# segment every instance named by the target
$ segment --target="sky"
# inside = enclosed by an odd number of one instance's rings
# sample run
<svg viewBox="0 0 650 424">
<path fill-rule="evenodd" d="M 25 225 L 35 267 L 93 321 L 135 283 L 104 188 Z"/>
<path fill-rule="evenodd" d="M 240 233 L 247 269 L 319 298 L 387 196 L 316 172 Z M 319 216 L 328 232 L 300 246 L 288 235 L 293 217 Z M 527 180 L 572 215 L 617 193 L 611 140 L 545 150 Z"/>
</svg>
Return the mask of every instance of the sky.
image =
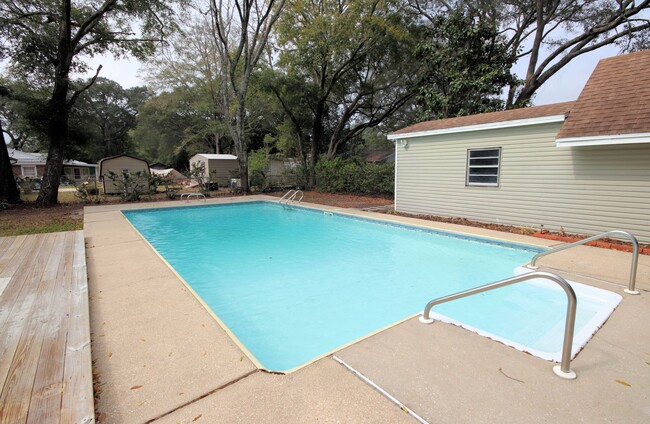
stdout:
<svg viewBox="0 0 650 424">
<path fill-rule="evenodd" d="M 533 105 L 541 105 L 576 100 L 590 75 L 600 59 L 617 55 L 619 51 L 616 46 L 608 46 L 586 54 L 576 58 L 550 79 L 539 89 L 533 100 Z M 99 75 L 118 82 L 126 88 L 145 84 L 142 77 L 146 69 L 146 65 L 135 59 L 126 59 L 116 60 L 110 55 L 96 57 L 89 60 L 90 70 L 84 77 L 91 77 L 100 63 L 103 67 Z M 521 78 L 525 73 L 526 63 L 517 63 L 514 68 L 515 73 Z"/>
</svg>

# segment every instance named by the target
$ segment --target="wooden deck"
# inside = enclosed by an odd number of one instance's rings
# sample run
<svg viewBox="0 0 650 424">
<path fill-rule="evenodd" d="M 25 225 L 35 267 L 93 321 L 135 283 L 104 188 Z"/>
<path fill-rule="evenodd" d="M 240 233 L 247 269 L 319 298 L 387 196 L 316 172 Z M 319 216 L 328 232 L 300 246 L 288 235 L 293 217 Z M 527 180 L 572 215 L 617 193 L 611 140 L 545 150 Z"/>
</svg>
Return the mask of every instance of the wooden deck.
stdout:
<svg viewBox="0 0 650 424">
<path fill-rule="evenodd" d="M 76 231 L 0 238 L 0 423 L 93 423 L 94 417 L 87 281 L 83 231 Z"/>
</svg>

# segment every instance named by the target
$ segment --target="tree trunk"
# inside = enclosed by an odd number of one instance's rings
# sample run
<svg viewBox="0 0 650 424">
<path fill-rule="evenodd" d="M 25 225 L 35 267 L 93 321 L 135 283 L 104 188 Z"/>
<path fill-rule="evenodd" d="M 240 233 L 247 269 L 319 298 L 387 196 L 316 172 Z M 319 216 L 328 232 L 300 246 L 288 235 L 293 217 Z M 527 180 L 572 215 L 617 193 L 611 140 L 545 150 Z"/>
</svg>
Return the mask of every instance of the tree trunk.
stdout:
<svg viewBox="0 0 650 424">
<path fill-rule="evenodd" d="M 240 179 L 242 192 L 247 193 L 249 192 L 248 169 L 248 161 L 247 154 L 238 156 L 238 162 L 240 174 Z"/>
<path fill-rule="evenodd" d="M 525 81 L 526 82 L 518 94 L 511 108 L 515 108 L 522 107 L 528 103 L 532 98 L 541 85 L 538 80 Z"/>
<path fill-rule="evenodd" d="M 16 181 L 13 172 L 8 153 L 7 145 L 1 137 L 3 133 L 2 124 L 0 121 L 0 201 L 12 204 L 20 203 L 20 194 L 16 185 Z"/>
<path fill-rule="evenodd" d="M 74 49 L 71 43 L 71 0 L 64 0 L 61 5 L 63 13 L 59 25 L 59 35 L 57 49 L 57 63 L 55 71 L 54 89 L 48 105 L 49 113 L 47 133 L 49 144 L 48 156 L 40 190 L 36 202 L 40 207 L 55 205 L 58 201 L 58 191 L 62 170 L 65 148 L 68 137 L 68 129 L 69 107 L 68 103 L 69 75 Z"/>
<path fill-rule="evenodd" d="M 321 100 L 316 107 L 314 115 L 314 121 L 312 127 L 311 147 L 309 165 L 310 169 L 309 182 L 312 188 L 316 186 L 316 181 L 315 168 L 320 147 L 323 143 L 324 133 L 324 125 L 323 123 L 325 111 L 324 98 L 322 102 Z"/>
<path fill-rule="evenodd" d="M 58 200 L 58 191 L 63 165 L 65 146 L 68 136 L 68 111 L 66 105 L 65 104 L 58 106 L 54 105 L 48 128 L 48 136 L 50 144 L 48 154 L 45 170 L 42 178 L 41 187 L 36 203 L 40 206 L 49 206 L 57 204 Z M 63 110 L 55 110 L 60 107 Z"/>
</svg>

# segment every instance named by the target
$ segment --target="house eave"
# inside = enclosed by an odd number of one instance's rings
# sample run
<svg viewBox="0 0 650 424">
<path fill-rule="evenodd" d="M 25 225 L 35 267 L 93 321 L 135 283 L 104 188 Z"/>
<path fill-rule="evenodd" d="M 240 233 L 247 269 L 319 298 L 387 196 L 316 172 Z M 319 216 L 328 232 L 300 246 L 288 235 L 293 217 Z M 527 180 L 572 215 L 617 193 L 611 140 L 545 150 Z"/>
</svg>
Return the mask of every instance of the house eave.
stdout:
<svg viewBox="0 0 650 424">
<path fill-rule="evenodd" d="M 608 135 L 602 136 L 588 136 L 578 137 L 556 138 L 556 147 L 572 147 L 595 146 L 611 145 L 634 144 L 650 143 L 650 133 L 633 133 L 629 134 Z"/>
<path fill-rule="evenodd" d="M 405 133 L 394 133 L 387 136 L 388 140 L 398 140 L 422 137 L 449 134 L 489 130 L 517 127 L 524 126 L 564 122 L 565 114 L 553 115 L 533 118 L 505 121 L 482 124 L 433 130 Z"/>
</svg>

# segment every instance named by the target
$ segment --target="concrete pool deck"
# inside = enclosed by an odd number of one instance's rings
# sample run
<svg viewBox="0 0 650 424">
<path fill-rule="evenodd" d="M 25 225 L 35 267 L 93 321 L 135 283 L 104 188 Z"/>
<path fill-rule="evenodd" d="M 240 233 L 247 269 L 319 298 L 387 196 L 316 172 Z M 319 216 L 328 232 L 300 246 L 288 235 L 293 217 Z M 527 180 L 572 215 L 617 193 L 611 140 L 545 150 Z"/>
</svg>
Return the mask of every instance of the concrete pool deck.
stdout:
<svg viewBox="0 0 650 424">
<path fill-rule="evenodd" d="M 100 422 L 114 423 L 237 422 L 416 422 L 413 418 L 329 356 L 288 375 L 275 375 L 258 370 L 187 288 L 123 217 L 119 210 L 277 199 L 263 195 L 199 201 L 85 207 L 84 224 L 89 285 L 92 352 L 96 376 L 96 408 Z M 579 379 L 572 381 L 561 380 L 551 372 L 552 364 L 454 326 L 438 323 L 423 326 L 414 318 L 341 350 L 334 355 L 357 369 L 428 422 L 492 422 L 505 419 L 510 422 L 584 421 L 589 422 L 648 422 L 650 416 L 650 312 L 650 257 L 641 255 L 636 286 L 643 292 L 638 297 L 621 293 L 627 283 L 631 254 L 589 247 L 580 247 L 542 259 L 540 264 L 569 272 L 572 280 L 620 292 L 625 298 L 605 325 L 571 364 Z M 313 204 L 316 208 L 549 247 L 558 242 L 501 232 Z"/>
</svg>

